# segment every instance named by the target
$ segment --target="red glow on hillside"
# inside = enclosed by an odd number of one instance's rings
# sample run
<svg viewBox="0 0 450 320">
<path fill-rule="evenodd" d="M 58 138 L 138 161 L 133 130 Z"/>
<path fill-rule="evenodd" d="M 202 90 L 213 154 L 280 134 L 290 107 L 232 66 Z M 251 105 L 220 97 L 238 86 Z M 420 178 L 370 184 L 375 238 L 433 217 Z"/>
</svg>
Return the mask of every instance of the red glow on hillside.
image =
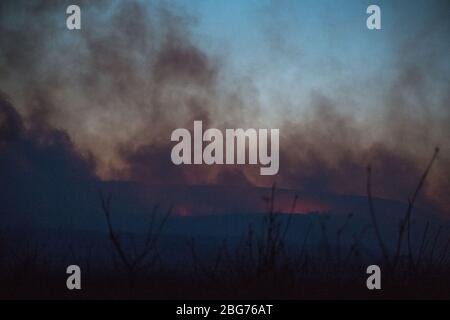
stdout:
<svg viewBox="0 0 450 320">
<path fill-rule="evenodd" d="M 191 216 L 192 214 L 192 210 L 186 205 L 179 205 L 174 208 L 174 213 L 179 216 Z"/>
</svg>

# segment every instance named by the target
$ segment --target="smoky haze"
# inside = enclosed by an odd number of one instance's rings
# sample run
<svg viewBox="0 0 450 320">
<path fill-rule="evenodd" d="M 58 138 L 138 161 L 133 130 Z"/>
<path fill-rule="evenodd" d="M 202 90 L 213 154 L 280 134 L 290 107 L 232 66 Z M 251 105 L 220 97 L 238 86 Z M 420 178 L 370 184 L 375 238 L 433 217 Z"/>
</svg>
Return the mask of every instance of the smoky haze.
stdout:
<svg viewBox="0 0 450 320">
<path fill-rule="evenodd" d="M 227 53 L 212 54 L 201 44 L 195 31 L 197 19 L 182 8 L 159 5 L 144 5 L 140 2 L 81 1 L 83 23 L 82 32 L 67 32 L 61 14 L 68 4 L 61 2 L 2 1 L 0 5 L 0 89 L 4 94 L 0 116 L 1 151 L 10 153 L 6 141 L 25 135 L 36 144 L 40 141 L 55 143 L 55 132 L 60 135 L 57 144 L 67 146 L 65 156 L 87 163 L 78 176 L 95 176 L 104 180 L 132 180 L 158 184 L 202 184 L 270 186 L 274 182 L 281 186 L 306 191 L 365 194 L 366 165 L 372 164 L 374 175 L 374 192 L 377 196 L 403 200 L 409 196 L 432 155 L 434 147 L 441 147 L 441 152 L 424 188 L 423 203 L 435 207 L 448 214 L 450 183 L 450 85 L 448 69 L 449 42 L 444 36 L 450 34 L 449 21 L 444 12 L 449 12 L 448 1 L 437 2 L 435 13 L 426 28 L 395 45 L 394 78 L 381 91 L 376 112 L 366 112 L 363 117 L 354 115 L 344 106 L 332 96 L 315 89 L 307 101 L 280 101 L 281 114 L 274 117 L 268 116 L 262 104 L 255 77 L 234 73 L 230 79 Z M 193 120 L 202 120 L 205 128 L 280 128 L 280 170 L 276 177 L 260 177 L 257 166 L 174 166 L 170 160 L 171 143 L 170 134 L 174 129 L 183 127 L 192 130 Z M 351 98 L 371 90 L 357 85 L 343 94 Z M 440 46 L 429 45 L 432 38 L 441 39 Z M 385 79 L 374 79 L 373 87 L 378 89 L 377 83 Z M 267 42 L 281 41 L 268 36 Z M 300 104 L 305 112 L 296 112 Z"/>
</svg>

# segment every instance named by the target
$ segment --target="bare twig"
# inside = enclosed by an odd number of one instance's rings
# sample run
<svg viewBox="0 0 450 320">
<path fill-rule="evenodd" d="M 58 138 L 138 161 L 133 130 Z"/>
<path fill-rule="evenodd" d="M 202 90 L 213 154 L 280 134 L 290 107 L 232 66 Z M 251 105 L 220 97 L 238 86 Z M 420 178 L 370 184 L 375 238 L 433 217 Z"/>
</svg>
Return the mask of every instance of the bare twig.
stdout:
<svg viewBox="0 0 450 320">
<path fill-rule="evenodd" d="M 385 261 L 388 266 L 390 265 L 389 255 L 386 247 L 382 239 L 376 218 L 376 217 L 373 204 L 371 186 L 371 168 L 370 165 L 367 169 L 367 192 L 369 204 L 369 209 L 371 216 L 374 229 L 377 240 L 382 252 L 383 257 Z"/>
<path fill-rule="evenodd" d="M 394 259 L 394 267 L 397 265 L 401 252 L 403 238 L 404 236 L 405 228 L 408 227 L 407 230 L 408 234 L 410 231 L 410 219 L 413 208 L 418 195 L 433 164 L 436 159 L 439 152 L 439 148 L 435 148 L 434 153 L 429 163 L 421 177 L 417 186 L 412 196 L 408 201 L 408 206 L 404 217 L 400 224 L 399 236 L 397 244 L 397 247 Z M 408 250 L 411 254 L 411 247 L 408 241 Z"/>
<path fill-rule="evenodd" d="M 162 218 L 156 230 L 155 231 L 154 227 L 158 205 L 154 206 L 150 218 L 149 227 L 147 231 L 143 246 L 139 249 L 133 237 L 131 240 L 131 244 L 133 249 L 131 254 L 127 254 L 118 234 L 114 231 L 111 220 L 111 194 L 109 194 L 105 197 L 100 191 L 100 196 L 102 209 L 106 219 L 109 237 L 118 256 L 121 263 L 131 278 L 138 268 L 139 270 L 144 266 L 149 266 L 149 264 L 144 261 L 152 254 L 152 259 L 150 259 L 153 263 L 158 260 L 159 254 L 157 248 L 157 242 L 160 237 L 161 233 L 166 222 L 172 211 L 172 207 L 171 206 Z"/>
</svg>

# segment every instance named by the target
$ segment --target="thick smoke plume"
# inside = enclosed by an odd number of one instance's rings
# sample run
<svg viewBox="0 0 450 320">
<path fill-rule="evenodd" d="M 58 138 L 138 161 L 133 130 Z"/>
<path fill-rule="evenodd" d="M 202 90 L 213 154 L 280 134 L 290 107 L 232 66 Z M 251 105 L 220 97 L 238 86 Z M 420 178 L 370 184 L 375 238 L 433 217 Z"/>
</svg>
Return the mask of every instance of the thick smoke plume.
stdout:
<svg viewBox="0 0 450 320">
<path fill-rule="evenodd" d="M 283 101 L 289 111 L 274 120 L 266 117 L 251 77 L 236 75 L 231 80 L 223 73 L 227 68 L 227 56 L 212 54 L 204 49 L 194 31 L 196 19 L 180 9 L 157 5 L 145 6 L 139 1 L 112 2 L 108 1 L 83 1 L 83 28 L 81 32 L 68 32 L 65 28 L 65 2 L 45 1 L 1 1 L 0 6 L 0 89 L 8 95 L 13 105 L 2 101 L 1 126 L 2 144 L 21 132 L 34 132 L 33 140 L 46 139 L 48 132 L 57 132 L 70 144 L 73 157 L 84 159 L 90 169 L 101 179 L 139 180 L 147 183 L 192 184 L 239 184 L 267 186 L 275 181 L 281 186 L 308 191 L 364 194 L 366 167 L 370 163 L 374 171 L 374 190 L 377 196 L 405 200 L 413 189 L 435 148 L 441 147 L 440 157 L 426 183 L 424 202 L 448 213 L 450 206 L 448 195 L 450 188 L 450 82 L 447 63 L 450 44 L 442 38 L 442 47 L 427 46 L 428 37 L 450 34 L 449 19 L 442 14 L 448 7 L 448 1 L 443 3 L 433 22 L 421 35 L 399 45 L 396 78 L 380 95 L 379 110 L 361 120 L 342 110 L 339 103 L 319 92 L 311 93 L 311 102 L 305 113 L 299 114 L 295 111 L 302 101 Z M 179 127 L 192 128 L 193 120 L 202 120 L 205 126 L 221 128 L 241 128 L 275 127 L 280 129 L 280 171 L 276 178 L 259 177 L 257 168 L 246 166 L 200 166 L 178 167 L 170 162 L 170 132 Z M 345 92 L 350 97 L 356 92 Z"/>
</svg>

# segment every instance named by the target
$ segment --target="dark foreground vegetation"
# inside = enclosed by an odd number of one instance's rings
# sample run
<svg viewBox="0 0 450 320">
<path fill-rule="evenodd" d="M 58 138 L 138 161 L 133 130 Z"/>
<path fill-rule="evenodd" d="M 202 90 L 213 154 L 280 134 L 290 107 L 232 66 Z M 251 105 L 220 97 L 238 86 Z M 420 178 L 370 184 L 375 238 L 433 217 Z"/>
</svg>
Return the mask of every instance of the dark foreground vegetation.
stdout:
<svg viewBox="0 0 450 320">
<path fill-rule="evenodd" d="M 438 153 L 437 149 L 408 202 L 407 208 L 399 224 L 395 243 L 386 243 L 377 221 L 377 215 L 372 198 L 371 171 L 369 166 L 367 177 L 367 194 L 371 223 L 359 230 L 351 230 L 352 242 L 342 245 L 343 233 L 349 233 L 349 223 L 354 215 L 349 213 L 332 235 L 327 226 L 327 215 L 318 215 L 315 221 L 309 221 L 298 242 L 287 241 L 286 236 L 291 227 L 291 218 L 296 207 L 297 197 L 292 200 L 291 214 L 283 215 L 274 210 L 276 191 L 275 185 L 265 200 L 268 208 L 261 224 L 257 226 L 249 225 L 248 230 L 237 242 L 229 243 L 225 240 L 207 255 L 199 249 L 197 239 L 192 238 L 185 242 L 190 257 L 188 261 L 178 262 L 176 266 L 165 263 L 161 257 L 160 243 L 166 224 L 170 222 L 172 209 L 162 212 L 156 205 L 149 217 L 147 231 L 143 237 L 117 232 L 114 227 L 113 201 L 111 195 L 100 193 L 101 210 L 105 218 L 109 246 L 105 248 L 110 259 L 108 264 L 100 265 L 90 246 L 74 252 L 68 247 L 68 255 L 72 254 L 72 260 L 78 261 L 82 271 L 82 290 L 69 291 L 66 287 L 66 275 L 62 268 L 68 260 L 63 257 L 59 260 L 45 254 L 31 241 L 20 249 L 1 255 L 0 280 L 0 297 L 4 299 L 46 299 L 50 298 L 69 299 L 292 299 L 450 299 L 450 238 L 447 230 L 441 226 L 432 226 L 427 223 L 421 234 L 412 234 L 411 219 L 415 202 Z M 366 286 L 366 267 L 372 264 L 380 265 L 382 273 L 382 290 L 368 290 Z M 308 242 L 313 222 L 319 226 L 320 239 L 315 246 Z M 364 240 L 371 233 L 378 247 L 375 255 L 365 248 Z M 0 241 L 2 253 L 8 252 L 8 241 Z M 412 245 L 412 237 L 418 245 Z"/>
</svg>

